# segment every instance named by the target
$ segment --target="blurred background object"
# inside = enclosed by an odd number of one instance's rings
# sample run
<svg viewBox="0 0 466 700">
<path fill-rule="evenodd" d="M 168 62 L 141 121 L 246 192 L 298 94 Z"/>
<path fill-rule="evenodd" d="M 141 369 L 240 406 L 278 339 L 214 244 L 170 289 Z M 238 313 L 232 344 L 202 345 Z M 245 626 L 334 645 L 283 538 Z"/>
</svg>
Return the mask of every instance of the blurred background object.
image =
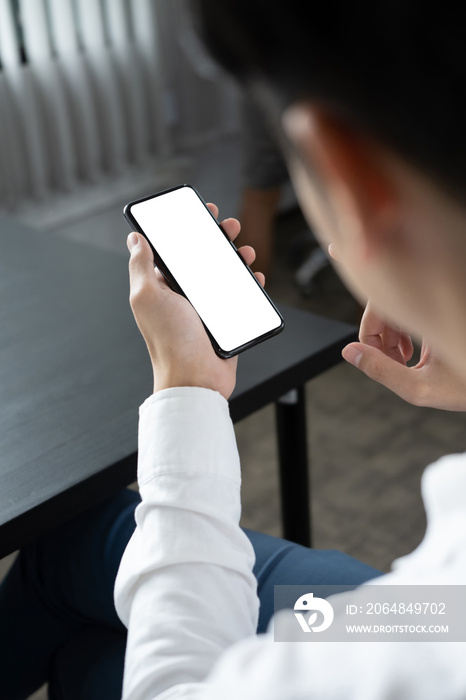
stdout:
<svg viewBox="0 0 466 700">
<path fill-rule="evenodd" d="M 0 206 L 33 226 L 50 229 L 113 205 L 123 199 L 161 189 L 183 178 L 191 151 L 214 139 L 233 133 L 238 127 L 236 91 L 203 54 L 185 20 L 184 4 L 174 0 L 8 0 L 0 0 Z"/>
<path fill-rule="evenodd" d="M 265 114 L 250 96 L 243 96 L 241 102 L 241 199 L 239 213 L 242 229 L 236 242 L 237 246 L 247 244 L 255 247 L 256 257 L 253 269 L 264 273 L 268 277 L 274 258 L 277 219 L 279 212 L 288 206 L 298 206 L 291 188 L 287 167 L 279 143 L 278 135 L 267 122 Z M 318 272 L 330 264 L 327 255 L 317 244 L 311 231 L 303 219 L 302 231 L 290 247 L 289 260 L 294 261 L 298 268 L 295 274 L 295 283 L 304 294 L 311 294 L 313 290 L 313 281 Z M 314 249 L 306 255 L 306 249 L 312 241 Z"/>
</svg>

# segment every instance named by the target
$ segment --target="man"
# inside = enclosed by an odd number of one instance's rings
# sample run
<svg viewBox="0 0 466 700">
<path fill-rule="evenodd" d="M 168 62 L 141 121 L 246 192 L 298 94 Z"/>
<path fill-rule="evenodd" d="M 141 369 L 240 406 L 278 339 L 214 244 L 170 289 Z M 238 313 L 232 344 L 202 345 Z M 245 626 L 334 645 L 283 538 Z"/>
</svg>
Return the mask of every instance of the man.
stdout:
<svg viewBox="0 0 466 700">
<path fill-rule="evenodd" d="M 132 700 L 167 698 L 225 699 L 230 698 L 368 698 L 454 699 L 466 696 L 465 644 L 275 644 L 266 629 L 272 611 L 266 594 L 277 583 L 363 583 L 379 573 L 351 559 L 308 550 L 239 529 L 240 473 L 227 402 L 235 383 L 236 361 L 217 358 L 194 310 L 184 299 L 170 291 L 154 270 L 150 248 L 139 234 L 129 234 L 131 305 L 148 347 L 154 371 L 154 394 L 141 406 L 139 480 L 142 501 L 136 510 L 136 531 L 130 521 L 137 500 L 125 494 L 23 553 L 0 593 L 0 608 L 11 632 L 0 639 L 4 678 L 20 652 L 24 678 L 11 672 L 1 698 L 25 697 L 25 689 L 49 677 L 54 698 L 115 697 L 119 687 L 109 685 L 122 669 L 125 634 L 108 601 L 123 544 L 132 535 L 119 567 L 115 591 L 116 608 L 128 630 L 123 697 Z M 371 299 L 361 330 L 361 341 L 344 349 L 345 359 L 415 403 L 457 410 L 466 409 L 466 324 L 464 320 L 466 243 L 462 93 L 464 53 L 460 21 L 446 6 L 429 18 L 426 5 L 408 0 L 375 6 L 367 16 L 367 4 L 332 3 L 313 7 L 295 0 L 279 3 L 262 0 L 199 0 L 195 5 L 208 44 L 224 65 L 258 94 L 282 138 L 290 170 L 302 206 L 324 247 L 330 246 L 340 272 L 361 302 Z M 427 469 L 422 486 L 429 524 L 423 544 L 378 582 L 466 584 L 466 458 L 462 455 L 445 458 Z M 400 327 L 411 329 L 427 342 L 417 368 L 406 367 L 412 344 Z M 232 239 L 238 234 L 239 224 L 232 219 L 223 225 Z M 255 253 L 246 247 L 241 253 L 250 265 Z M 53 566 L 59 552 L 61 568 Z"/>
<path fill-rule="evenodd" d="M 261 97 L 282 134 L 290 171 L 301 205 L 324 247 L 332 245 L 340 273 L 361 302 L 372 299 L 363 330 L 372 342 L 348 346 L 345 358 L 370 372 L 376 361 L 411 393 L 417 403 L 428 402 L 428 392 L 442 390 L 432 402 L 445 408 L 464 408 L 466 325 L 464 319 L 466 299 L 466 207 L 464 189 L 463 101 L 460 95 L 466 56 L 453 10 L 432 13 L 418 2 L 378 4 L 371 18 L 365 4 L 332 3 L 314 7 L 298 2 L 272 3 L 261 0 L 201 0 L 196 3 L 206 40 L 220 62 Z M 182 305 L 153 273 L 150 250 L 139 235 L 130 236 L 132 307 L 152 359 L 156 392 L 141 414 L 141 438 L 149 451 L 151 429 L 164 432 L 163 454 L 155 445 L 148 461 L 141 455 L 142 504 L 137 511 L 137 529 L 123 557 L 116 584 L 116 606 L 129 631 L 123 697 L 218 698 L 461 698 L 466 694 L 465 644 L 277 645 L 269 635 L 255 636 L 257 597 L 251 571 L 254 560 L 237 524 L 240 494 L 233 483 L 238 476 L 233 457 L 223 454 L 205 424 L 195 422 L 196 436 L 182 447 L 167 414 L 200 411 L 207 422 L 214 421 L 234 384 L 234 363 L 219 362 L 210 351 L 197 318 L 186 309 L 183 326 L 174 323 L 176 305 Z M 426 471 L 423 487 L 429 524 L 424 543 L 382 580 L 388 584 L 466 583 L 466 457 L 454 456 L 440 461 Z M 425 339 L 428 349 L 416 370 L 403 366 L 412 349 L 400 326 Z M 159 534 L 177 528 L 168 550 L 160 544 Z M 227 427 L 227 415 L 214 429 L 217 435 Z M 156 614 L 167 610 L 161 630 Z M 206 453 L 218 449 L 212 462 Z"/>
</svg>

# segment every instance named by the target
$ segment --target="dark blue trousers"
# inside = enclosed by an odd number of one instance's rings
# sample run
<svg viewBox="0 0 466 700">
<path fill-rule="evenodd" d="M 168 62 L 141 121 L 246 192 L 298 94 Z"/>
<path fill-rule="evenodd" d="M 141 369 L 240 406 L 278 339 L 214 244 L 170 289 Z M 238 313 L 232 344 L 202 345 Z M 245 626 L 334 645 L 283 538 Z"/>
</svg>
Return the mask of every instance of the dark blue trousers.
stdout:
<svg viewBox="0 0 466 700">
<path fill-rule="evenodd" d="M 116 614 L 113 601 L 113 587 L 122 554 L 135 528 L 134 511 L 141 498 L 135 491 L 124 490 L 115 497 L 72 520 L 24 548 L 0 587 L 0 700 L 23 700 L 48 680 L 50 700 L 120 700 L 121 694 L 126 631 Z M 351 585 L 363 583 L 381 573 L 342 552 L 314 550 L 254 531 L 245 530 L 253 545 L 256 556 L 255 573 L 261 603 L 258 632 L 264 632 L 273 613 L 273 587 L 278 584 L 331 585 Z"/>
</svg>

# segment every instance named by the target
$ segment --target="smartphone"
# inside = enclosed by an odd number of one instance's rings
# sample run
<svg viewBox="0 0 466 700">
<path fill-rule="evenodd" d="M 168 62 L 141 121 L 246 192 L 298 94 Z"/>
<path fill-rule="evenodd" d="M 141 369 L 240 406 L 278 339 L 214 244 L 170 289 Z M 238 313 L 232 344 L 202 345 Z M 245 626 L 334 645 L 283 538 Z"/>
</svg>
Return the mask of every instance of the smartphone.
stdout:
<svg viewBox="0 0 466 700">
<path fill-rule="evenodd" d="M 155 263 L 173 290 L 185 296 L 201 318 L 216 353 L 223 358 L 229 358 L 280 332 L 284 327 L 284 321 L 281 315 L 195 189 L 188 185 L 181 185 L 129 203 L 124 207 L 124 215 L 131 227 L 144 235 L 152 247 Z"/>
</svg>

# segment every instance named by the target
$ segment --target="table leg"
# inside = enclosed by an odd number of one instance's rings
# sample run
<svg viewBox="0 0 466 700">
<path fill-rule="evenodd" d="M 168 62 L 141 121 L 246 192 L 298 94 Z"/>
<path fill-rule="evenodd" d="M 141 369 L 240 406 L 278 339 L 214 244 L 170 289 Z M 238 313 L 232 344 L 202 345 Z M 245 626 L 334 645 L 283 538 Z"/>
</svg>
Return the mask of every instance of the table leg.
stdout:
<svg viewBox="0 0 466 700">
<path fill-rule="evenodd" d="M 305 404 L 305 390 L 302 386 L 287 393 L 276 402 L 276 419 L 278 442 L 279 464 L 283 534 L 284 538 L 306 546 L 311 546 L 310 491 L 309 487 L 306 419 Z"/>
</svg>

